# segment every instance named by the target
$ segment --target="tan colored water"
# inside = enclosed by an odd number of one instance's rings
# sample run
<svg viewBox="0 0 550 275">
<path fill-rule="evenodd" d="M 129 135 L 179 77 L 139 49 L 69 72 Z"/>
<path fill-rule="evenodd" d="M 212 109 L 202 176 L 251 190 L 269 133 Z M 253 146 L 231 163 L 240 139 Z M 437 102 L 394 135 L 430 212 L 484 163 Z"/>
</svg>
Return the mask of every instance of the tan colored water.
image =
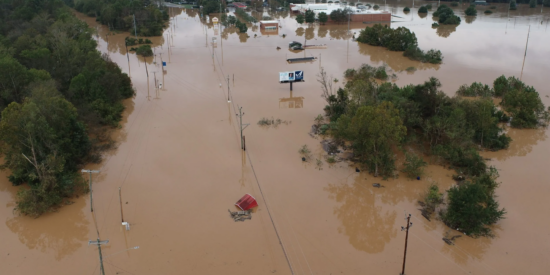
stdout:
<svg viewBox="0 0 550 275">
<path fill-rule="evenodd" d="M 0 264 L 3 274 L 99 274 L 97 247 L 87 245 L 87 240 L 97 240 L 96 223 L 102 240 L 109 239 L 109 244 L 102 248 L 107 274 L 292 274 L 276 234 L 280 237 L 294 274 L 398 274 L 401 270 L 405 234 L 399 230 L 405 225 L 404 214 L 411 213 L 413 225 L 410 232 L 406 274 L 545 274 L 550 265 L 549 205 L 546 199 L 550 193 L 548 178 L 550 143 L 548 130 L 508 130 L 513 141 L 509 150 L 483 153 L 499 170 L 502 183 L 498 190 L 499 201 L 509 214 L 495 227 L 495 239 L 461 237 L 451 247 L 440 240 L 449 229 L 437 220 L 429 222 L 421 216 L 416 203 L 430 182 L 436 181 L 443 190 L 452 185 L 452 171 L 439 166 L 430 166 L 426 177 L 419 181 L 410 181 L 403 177 L 396 180 L 383 181 L 363 172 L 357 174 L 349 163 L 326 164 L 318 171 L 313 163 L 303 164 L 297 152 L 303 143 L 311 147 L 316 158 L 322 158 L 323 152 L 318 141 L 307 134 L 315 116 L 321 112 L 324 105 L 315 77 L 320 65 L 340 80 L 344 70 L 365 63 L 378 66 L 386 63 L 398 76 L 397 84 L 420 83 L 433 75 L 441 80 L 445 92 L 452 95 L 460 85 L 477 81 L 489 84 L 500 74 L 520 76 L 528 24 L 532 25 L 523 79 L 538 90 L 545 104 L 550 106 L 550 92 L 546 84 L 549 73 L 550 35 L 547 29 L 550 8 L 527 9 L 522 6 L 507 19 L 506 6 L 500 5 L 493 15 L 481 14 L 452 30 L 431 30 L 431 16 L 419 18 L 414 8 L 407 16 L 400 11 L 412 3 L 387 4 L 398 17 L 391 27 L 406 26 L 416 33 L 421 49 L 438 48 L 446 56 L 442 65 L 429 65 L 411 61 L 396 53 L 346 40 L 347 26 L 298 26 L 292 17 L 280 18 L 282 27 L 276 35 L 262 34 L 258 28 L 250 28 L 247 37 L 229 29 L 217 34 L 217 45 L 212 54 L 213 25 L 200 23 L 196 12 L 171 8 L 172 22 L 164 36 L 154 39 L 156 58 L 147 58 L 148 79 L 143 58 L 130 54 L 128 63 L 124 46 L 124 34 L 108 36 L 105 27 L 98 26 L 98 47 L 130 74 L 137 93 L 135 98 L 127 101 L 122 130 L 117 133 L 118 148 L 107 153 L 101 165 L 88 165 L 85 169 L 100 169 L 101 173 L 93 178 L 94 216 L 90 211 L 89 196 L 72 199 L 75 203 L 37 219 L 16 216 L 12 213 L 16 188 L 8 184 L 6 170 L 0 176 L 0 215 L 4 222 L 0 227 Z M 226 211 L 246 192 L 258 198 L 259 206 L 250 221 L 234 223 Z M 304 69 L 306 82 L 296 84 L 291 94 L 288 85 L 277 84 L 278 71 Z M 296 53 L 288 51 L 286 46 L 291 40 L 303 41 L 305 34 L 309 44 L 327 44 L 328 48 Z M 244 108 L 243 122 L 252 124 L 245 130 L 247 155 L 240 150 L 238 127 L 235 115 L 237 105 Z M 274 128 L 262 128 L 255 124 L 261 117 L 272 117 L 293 122 Z M 122 230 L 117 187 L 122 187 L 124 219 L 131 224 L 131 231 Z M 313 63 L 286 64 L 285 58 L 305 56 L 320 57 Z M 155 94 L 153 71 L 165 88 Z M 227 104 L 226 78 L 229 74 L 232 102 Z M 167 66 L 163 82 L 160 65 L 160 52 Z M 357 23 L 351 26 L 354 33 L 365 26 Z M 168 55 L 167 38 L 173 43 L 172 54 Z M 378 190 L 370 186 L 376 182 L 386 186 Z M 402 70 L 415 66 L 417 71 L 411 74 Z M 85 18 L 92 27 L 97 26 L 93 19 Z"/>
</svg>

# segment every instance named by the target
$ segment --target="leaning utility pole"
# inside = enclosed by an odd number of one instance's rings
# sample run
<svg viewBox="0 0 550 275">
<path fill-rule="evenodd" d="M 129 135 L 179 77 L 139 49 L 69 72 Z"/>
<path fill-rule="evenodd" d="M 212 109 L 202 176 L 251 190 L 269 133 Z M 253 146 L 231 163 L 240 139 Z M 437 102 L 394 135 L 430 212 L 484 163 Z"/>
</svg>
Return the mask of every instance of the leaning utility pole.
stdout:
<svg viewBox="0 0 550 275">
<path fill-rule="evenodd" d="M 529 27 L 528 34 L 527 38 L 525 50 L 523 62 L 522 67 L 520 78 L 520 82 L 522 79 L 523 72 L 526 56 L 527 50 L 529 37 L 530 31 L 530 24 Z"/>
<path fill-rule="evenodd" d="M 245 113 L 242 112 L 242 107 L 238 107 L 239 111 L 239 114 L 235 114 L 240 118 L 240 127 L 241 145 L 241 149 L 245 150 L 244 149 L 243 134 L 243 130 L 250 124 L 245 124 L 243 125 L 242 121 L 242 117 Z M 243 127 L 244 125 L 244 129 Z"/>
<path fill-rule="evenodd" d="M 92 173 L 98 173 L 101 171 L 97 170 L 88 170 L 82 169 L 81 172 L 84 173 L 89 173 L 89 186 L 90 198 L 90 202 L 91 212 L 93 212 L 92 189 Z"/>
<path fill-rule="evenodd" d="M 412 226 L 412 222 L 411 224 L 410 221 L 411 214 L 409 214 L 407 218 L 407 224 L 406 228 L 402 227 L 401 228 L 402 232 L 404 230 L 406 230 L 406 236 L 404 252 L 404 257 L 403 261 L 402 272 L 399 274 L 401 275 L 405 275 L 405 266 L 407 249 L 408 239 L 409 228 Z"/>
<path fill-rule="evenodd" d="M 108 240 L 100 241 L 99 237 L 97 240 L 98 241 L 93 241 L 89 240 L 88 245 L 93 244 L 97 244 L 99 252 L 100 266 L 100 270 L 102 274 L 103 275 L 105 275 L 103 263 L 102 259 L 101 246 L 102 245 L 106 244 L 110 241 Z"/>
</svg>

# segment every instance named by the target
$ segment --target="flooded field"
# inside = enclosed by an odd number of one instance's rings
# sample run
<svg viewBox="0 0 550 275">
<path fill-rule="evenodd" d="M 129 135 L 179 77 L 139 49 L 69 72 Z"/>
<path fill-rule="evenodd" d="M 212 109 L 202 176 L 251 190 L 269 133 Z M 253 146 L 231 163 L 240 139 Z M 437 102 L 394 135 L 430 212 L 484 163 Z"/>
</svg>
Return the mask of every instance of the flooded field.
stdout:
<svg viewBox="0 0 550 275">
<path fill-rule="evenodd" d="M 508 150 L 482 153 L 499 170 L 501 185 L 497 190 L 498 200 L 507 212 L 506 218 L 496 225 L 494 238 L 458 238 L 452 247 L 441 240 L 447 234 L 456 235 L 438 220 L 428 221 L 421 216 L 417 202 L 431 182 L 437 182 L 442 190 L 452 186 L 452 170 L 430 164 L 426 177 L 412 181 L 403 176 L 394 180 L 384 181 L 365 172 L 356 173 L 353 163 L 340 162 L 317 169 L 314 163 L 303 163 L 297 151 L 306 143 L 316 158 L 322 159 L 324 154 L 320 141 L 308 135 L 314 118 L 321 113 L 325 104 L 316 76 L 321 66 L 342 83 L 344 70 L 366 63 L 375 66 L 386 64 L 397 76 L 397 85 L 420 84 L 432 76 L 439 78 L 446 93 L 452 96 L 460 85 L 476 81 L 491 85 L 499 75 L 520 77 L 529 25 L 531 30 L 522 81 L 537 88 L 545 105 L 550 106 L 550 90 L 546 81 L 550 75 L 550 8 L 529 9 L 525 4 L 508 13 L 507 5 L 497 4 L 493 14 L 485 15 L 480 7 L 476 18 L 463 17 L 466 6 L 452 8 L 464 21 L 457 27 L 431 28 L 433 9 L 427 17 L 419 17 L 417 10 L 424 1 L 388 1 L 387 8 L 396 16 L 390 27 L 405 26 L 415 32 L 421 49 L 439 49 L 445 57 L 442 65 L 432 65 L 412 61 L 395 52 L 354 42 L 351 38 L 367 25 L 358 23 L 336 25 L 297 25 L 293 14 L 263 12 L 281 22 L 277 32 L 262 32 L 258 25 L 250 25 L 246 36 L 231 28 L 219 30 L 193 10 L 170 8 L 171 22 L 163 37 L 152 38 L 156 56 L 145 58 L 126 53 L 124 39 L 129 33 L 109 34 L 108 28 L 97 25 L 93 18 L 77 15 L 98 31 L 98 47 L 130 75 L 136 91 L 135 98 L 125 101 L 126 109 L 121 129 L 115 133 L 117 148 L 105 153 L 103 163 L 84 167 L 102 171 L 93 176 L 93 213 L 88 195 L 72 199 L 74 203 L 37 219 L 17 216 L 13 212 L 16 189 L 7 180 L 8 171 L 0 172 L 1 225 L 0 265 L 4 274 L 95 274 L 99 272 L 98 249 L 87 240 L 108 240 L 102 248 L 106 274 L 295 274 L 399 274 L 403 258 L 405 214 L 412 214 L 409 236 L 406 274 L 544 274 L 550 266 L 549 197 L 550 142 L 548 129 L 507 131 L 513 140 Z M 226 210 L 235 211 L 234 203 L 248 192 L 260 203 L 251 220 L 234 223 Z M 278 84 L 278 72 L 303 69 L 305 82 L 295 84 L 292 92 L 287 84 Z M 286 45 L 293 40 L 310 44 L 326 44 L 328 48 L 291 52 Z M 236 115 L 241 106 L 244 113 L 246 152 L 241 151 L 239 126 Z M 288 121 L 276 127 L 261 127 L 256 123 L 264 117 Z M 316 56 L 315 62 L 288 64 L 285 58 Z M 122 191 L 123 219 L 131 224 L 130 232 L 121 225 L 119 186 Z M 155 88 L 155 78 L 164 85 L 158 92 Z M 412 8 L 409 14 L 401 12 L 406 5 Z M 373 188 L 371 183 L 381 183 L 385 188 Z M 163 74 L 160 60 L 168 63 Z"/>
</svg>

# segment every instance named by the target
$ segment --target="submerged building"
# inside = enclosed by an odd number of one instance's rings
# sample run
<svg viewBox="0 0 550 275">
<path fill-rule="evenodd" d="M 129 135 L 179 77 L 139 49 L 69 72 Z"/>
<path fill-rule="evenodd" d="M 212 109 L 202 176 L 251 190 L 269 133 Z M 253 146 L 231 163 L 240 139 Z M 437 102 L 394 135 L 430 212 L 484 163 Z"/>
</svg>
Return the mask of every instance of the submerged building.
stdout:
<svg viewBox="0 0 550 275">
<path fill-rule="evenodd" d="M 343 9 L 349 9 L 351 14 L 349 19 L 353 22 L 391 22 L 391 12 L 387 11 L 371 10 L 370 8 L 363 6 L 355 7 L 357 6 L 349 6 L 345 4 L 336 3 L 322 4 L 292 4 L 291 2 L 290 7 L 291 11 L 294 12 L 305 13 L 306 10 L 312 10 L 315 14 L 319 14 L 321 12 L 325 12 L 328 16 L 333 10 Z M 329 16 L 329 22 L 331 21 Z"/>
</svg>

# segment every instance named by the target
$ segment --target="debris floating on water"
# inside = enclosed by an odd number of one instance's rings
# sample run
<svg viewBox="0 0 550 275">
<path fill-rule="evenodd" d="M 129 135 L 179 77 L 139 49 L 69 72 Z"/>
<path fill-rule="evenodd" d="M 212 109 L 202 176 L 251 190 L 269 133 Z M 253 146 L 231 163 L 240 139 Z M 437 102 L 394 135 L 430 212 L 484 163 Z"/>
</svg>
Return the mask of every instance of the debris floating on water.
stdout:
<svg viewBox="0 0 550 275">
<path fill-rule="evenodd" d="M 252 212 L 251 210 L 243 211 L 237 211 L 233 212 L 228 209 L 228 211 L 230 214 L 231 218 L 233 218 L 235 222 L 241 221 L 243 222 L 248 219 L 251 220 L 252 217 L 251 212 Z"/>
</svg>

